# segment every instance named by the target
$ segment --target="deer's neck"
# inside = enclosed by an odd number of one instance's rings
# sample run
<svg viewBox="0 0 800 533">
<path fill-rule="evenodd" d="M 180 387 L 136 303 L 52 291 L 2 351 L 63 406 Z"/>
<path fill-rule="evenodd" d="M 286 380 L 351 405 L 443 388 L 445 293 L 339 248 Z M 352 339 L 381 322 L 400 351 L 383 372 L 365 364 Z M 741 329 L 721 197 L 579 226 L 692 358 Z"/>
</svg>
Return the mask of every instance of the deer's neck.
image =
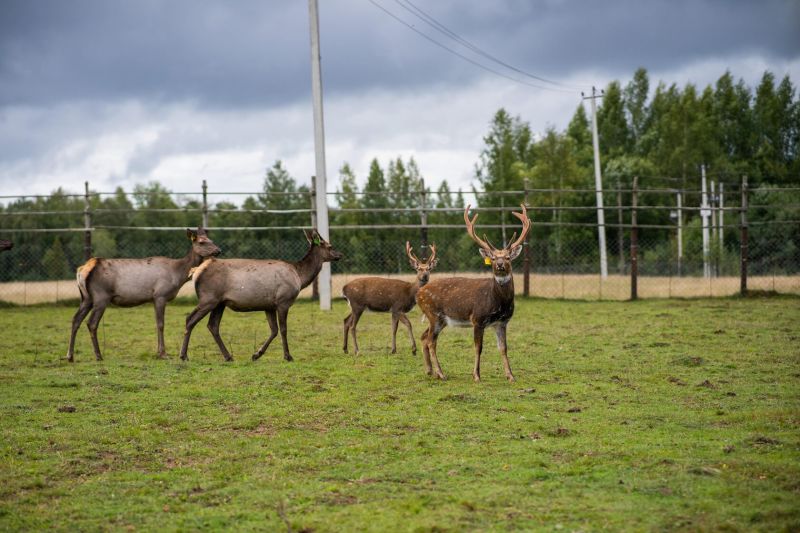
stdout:
<svg viewBox="0 0 800 533">
<path fill-rule="evenodd" d="M 507 281 L 505 280 L 498 280 L 498 278 L 493 276 L 492 283 L 492 290 L 494 297 L 501 301 L 513 301 L 514 297 L 514 286 L 513 275 L 509 272 Z"/>
<path fill-rule="evenodd" d="M 199 254 L 195 253 L 194 249 L 190 247 L 190 249 L 186 256 L 177 260 L 177 267 L 180 273 L 181 273 L 185 276 L 188 276 L 189 271 L 193 268 L 201 264 L 203 259 Z"/>
<path fill-rule="evenodd" d="M 321 259 L 318 247 L 312 245 L 304 257 L 298 262 L 292 263 L 297 272 L 301 282 L 301 288 L 304 288 L 310 284 L 314 280 L 321 270 L 323 262 Z"/>
</svg>

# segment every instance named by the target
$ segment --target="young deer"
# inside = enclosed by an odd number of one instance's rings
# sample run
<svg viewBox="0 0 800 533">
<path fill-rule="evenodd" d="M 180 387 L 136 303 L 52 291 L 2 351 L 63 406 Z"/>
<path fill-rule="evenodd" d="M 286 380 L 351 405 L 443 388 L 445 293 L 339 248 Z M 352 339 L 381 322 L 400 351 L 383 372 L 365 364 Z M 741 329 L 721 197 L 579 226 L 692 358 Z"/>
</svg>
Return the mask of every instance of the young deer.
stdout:
<svg viewBox="0 0 800 533">
<path fill-rule="evenodd" d="M 92 311 L 88 324 L 96 360 L 102 360 L 97 335 L 97 328 L 107 306 L 113 304 L 122 307 L 133 307 L 152 301 L 155 309 L 158 343 L 158 357 L 166 357 L 163 332 L 165 305 L 175 298 L 180 288 L 189 278 L 189 272 L 205 259 L 220 254 L 220 249 L 211 241 L 203 227 L 196 230 L 187 229 L 187 234 L 192 244 L 187 255 L 179 260 L 160 256 L 137 259 L 114 259 L 92 258 L 77 269 L 77 279 L 81 300 L 80 306 L 73 318 L 67 357 L 68 361 L 73 362 L 76 333 L 87 314 Z"/>
<path fill-rule="evenodd" d="M 514 380 L 507 354 L 506 327 L 514 312 L 514 288 L 511 263 L 521 253 L 524 240 L 530 229 L 530 221 L 527 216 L 526 208 L 522 204 L 522 213 L 512 212 L 522 223 L 522 232 L 518 239 L 512 236 L 511 243 L 504 248 L 497 249 L 486 240 L 482 240 L 475 235 L 474 226 L 478 214 L 471 221 L 468 216 L 470 205 L 463 212 L 468 235 L 479 245 L 481 255 L 492 263 L 493 277 L 488 279 L 448 278 L 435 280 L 419 290 L 417 297 L 418 305 L 427 318 L 429 326 L 422 336 L 424 362 L 428 375 L 435 374 L 440 379 L 445 379 L 437 358 L 436 345 L 439 334 L 447 325 L 462 327 L 472 326 L 475 350 L 474 381 L 480 381 L 480 361 L 485 327 L 491 326 L 495 328 L 498 348 L 503 359 L 506 377 L 510 382 Z"/>
<path fill-rule="evenodd" d="M 311 233 L 304 231 L 310 247 L 304 258 L 297 262 L 288 262 L 277 260 L 235 259 L 207 261 L 195 270 L 193 277 L 199 301 L 197 307 L 187 316 L 185 333 L 181 350 L 181 359 L 186 360 L 191 333 L 196 324 L 209 313 L 208 328 L 226 361 L 231 361 L 232 357 L 219 334 L 219 326 L 226 307 L 238 312 L 265 311 L 271 331 L 270 336 L 252 356 L 253 361 L 260 358 L 277 335 L 279 324 L 283 346 L 284 360 L 293 361 L 289 352 L 287 336 L 287 322 L 288 312 L 302 289 L 310 284 L 318 274 L 324 262 L 340 260 L 342 255 L 320 236 L 315 228 Z"/>
<path fill-rule="evenodd" d="M 411 324 L 406 315 L 415 305 L 418 290 L 426 284 L 437 262 L 435 245 L 431 245 L 431 256 L 425 261 L 421 261 L 414 255 L 409 242 L 406 242 L 406 252 L 412 266 L 416 271 L 417 283 L 378 277 L 358 278 L 345 285 L 342 292 L 352 311 L 344 320 L 344 336 L 343 351 L 348 354 L 348 332 L 352 331 L 355 354 L 358 355 L 359 351 L 356 334 L 356 327 L 362 313 L 366 310 L 378 312 L 392 312 L 392 354 L 396 354 L 396 337 L 399 321 L 406 325 L 412 344 L 412 353 L 416 355 L 416 345 Z"/>
</svg>

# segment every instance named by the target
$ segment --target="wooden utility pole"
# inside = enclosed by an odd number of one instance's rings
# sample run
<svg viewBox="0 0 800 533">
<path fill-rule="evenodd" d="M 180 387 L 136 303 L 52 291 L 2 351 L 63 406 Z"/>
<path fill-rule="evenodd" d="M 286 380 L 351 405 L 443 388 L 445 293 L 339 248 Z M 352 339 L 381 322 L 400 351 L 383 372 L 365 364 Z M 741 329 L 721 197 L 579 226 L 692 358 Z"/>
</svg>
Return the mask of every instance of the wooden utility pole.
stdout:
<svg viewBox="0 0 800 533">
<path fill-rule="evenodd" d="M 310 36 L 311 44 L 312 90 L 315 146 L 316 184 L 316 202 L 317 230 L 324 239 L 330 240 L 327 200 L 326 193 L 327 189 L 325 151 L 323 107 L 321 73 L 318 4 L 317 0 L 309 0 Z M 331 272 L 330 263 L 324 262 L 319 277 L 320 310 L 331 310 Z"/>
<path fill-rule="evenodd" d="M 581 92 L 583 99 L 591 100 L 592 120 L 592 126 L 594 161 L 596 196 L 598 227 L 598 236 L 601 277 L 607 279 L 608 271 L 607 262 L 606 239 L 604 216 L 601 169 L 600 164 L 598 132 L 597 128 L 596 107 L 595 99 L 599 98 L 603 96 L 603 92 L 597 93 L 595 87 L 592 87 L 592 96 L 585 96 Z"/>
</svg>

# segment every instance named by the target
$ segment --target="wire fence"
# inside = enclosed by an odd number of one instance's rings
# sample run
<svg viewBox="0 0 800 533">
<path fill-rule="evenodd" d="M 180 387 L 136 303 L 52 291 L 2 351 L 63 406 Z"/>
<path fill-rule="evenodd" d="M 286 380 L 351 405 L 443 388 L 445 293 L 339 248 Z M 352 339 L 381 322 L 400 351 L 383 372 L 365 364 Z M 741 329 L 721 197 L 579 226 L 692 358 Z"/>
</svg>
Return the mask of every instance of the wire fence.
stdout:
<svg viewBox="0 0 800 533">
<path fill-rule="evenodd" d="M 467 194 L 479 215 L 478 230 L 497 244 L 509 242 L 519 227 L 511 213 L 524 203 L 533 222 L 523 255 L 514 265 L 516 291 L 536 297 L 575 299 L 617 299 L 667 297 L 728 296 L 747 290 L 800 294 L 800 188 L 747 188 L 746 183 L 706 189 L 639 188 L 635 182 L 629 187 L 603 191 L 603 225 L 599 225 L 594 189 L 557 189 L 527 188 L 510 191 L 474 191 Z M 87 183 L 84 193 L 0 198 L 0 237 L 15 242 L 11 250 L 0 252 L 0 302 L 25 305 L 79 298 L 74 279 L 75 269 L 89 257 L 181 257 L 189 251 L 186 227 L 206 226 L 226 257 L 300 259 L 308 247 L 299 229 L 315 226 L 314 190 L 243 193 L 201 191 L 170 193 L 163 190 L 103 193 L 90 191 Z M 410 241 L 421 258 L 430 243 L 436 243 L 440 260 L 435 275 L 489 275 L 476 246 L 464 230 L 462 193 L 432 194 L 421 185 L 415 192 L 376 195 L 329 192 L 331 242 L 346 258 L 332 265 L 334 296 L 341 294 L 341 287 L 353 278 L 368 274 L 414 279 L 405 254 L 405 241 Z M 605 231 L 606 249 L 602 255 L 597 235 Z M 194 289 L 187 283 L 180 294 L 191 297 Z M 246 197 L 239 206 L 230 198 Z"/>
</svg>

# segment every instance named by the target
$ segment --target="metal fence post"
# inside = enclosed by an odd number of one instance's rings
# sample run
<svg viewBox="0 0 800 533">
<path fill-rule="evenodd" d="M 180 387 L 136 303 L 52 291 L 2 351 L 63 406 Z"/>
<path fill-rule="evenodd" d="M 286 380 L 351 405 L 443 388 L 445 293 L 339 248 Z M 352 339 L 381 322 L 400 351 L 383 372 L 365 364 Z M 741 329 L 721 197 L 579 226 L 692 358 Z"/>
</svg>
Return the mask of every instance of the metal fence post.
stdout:
<svg viewBox="0 0 800 533">
<path fill-rule="evenodd" d="M 317 225 L 316 208 L 316 176 L 311 176 L 311 186 L 310 195 L 311 211 L 310 215 L 312 228 L 316 229 Z M 319 291 L 318 276 L 314 278 L 312 285 L 312 300 L 319 300 Z"/>
<path fill-rule="evenodd" d="M 529 239 L 530 231 L 524 240 L 523 247 L 524 258 L 523 267 L 523 292 L 525 297 L 530 296 L 530 244 Z M 524 204 L 527 210 L 529 206 L 529 195 L 528 197 L 529 181 L 527 177 L 524 180 Z"/>
<path fill-rule="evenodd" d="M 420 220 L 421 228 L 420 230 L 421 246 L 424 252 L 428 245 L 428 223 L 426 207 L 426 194 L 424 178 L 420 178 L 419 185 L 419 194 Z"/>
<path fill-rule="evenodd" d="M 84 261 L 88 260 L 92 257 L 91 218 L 89 191 L 89 185 L 87 180 L 85 183 L 84 208 Z"/>
<path fill-rule="evenodd" d="M 748 181 L 746 175 L 742 177 L 741 196 L 741 244 L 740 242 L 741 266 L 740 292 L 741 296 L 747 296 L 747 280 L 748 258 L 748 222 L 747 218 L 748 202 Z"/>
<path fill-rule="evenodd" d="M 637 300 L 638 296 L 638 238 L 637 215 L 638 193 L 638 177 L 634 176 L 633 180 L 632 195 L 631 228 L 630 244 L 631 264 L 631 300 Z"/>
<path fill-rule="evenodd" d="M 208 213 L 207 190 L 207 183 L 205 179 L 202 182 L 202 226 L 205 230 L 209 225 Z"/>
</svg>

